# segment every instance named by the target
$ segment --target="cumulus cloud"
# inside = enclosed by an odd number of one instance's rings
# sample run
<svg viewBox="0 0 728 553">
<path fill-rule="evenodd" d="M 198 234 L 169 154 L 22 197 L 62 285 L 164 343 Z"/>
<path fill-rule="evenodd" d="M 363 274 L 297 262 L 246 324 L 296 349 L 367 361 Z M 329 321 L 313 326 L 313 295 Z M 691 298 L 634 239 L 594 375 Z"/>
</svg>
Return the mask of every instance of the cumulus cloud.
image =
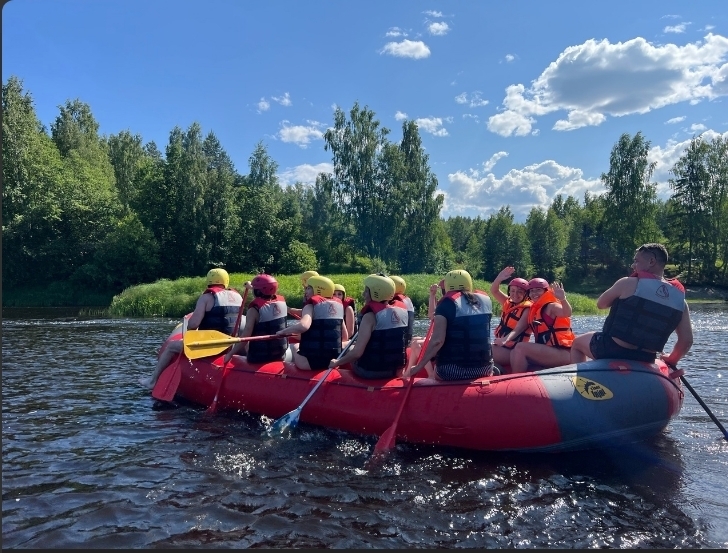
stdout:
<svg viewBox="0 0 728 553">
<path fill-rule="evenodd" d="M 257 104 L 257 108 L 258 113 L 261 113 L 268 110 L 270 108 L 270 104 L 265 98 L 263 96 Z"/>
<path fill-rule="evenodd" d="M 492 132 L 505 136 L 530 134 L 537 117 L 558 111 L 566 111 L 566 118 L 556 122 L 552 129 L 565 131 L 602 123 L 606 117 L 645 113 L 668 105 L 686 101 L 694 103 L 728 94 L 728 38 L 708 33 L 703 40 L 681 46 L 670 44 L 656 46 L 640 37 L 621 43 L 611 44 L 607 39 L 599 41 L 591 39 L 580 45 L 567 48 L 541 74 L 527 90 L 521 83 L 507 86 L 502 111 L 488 119 L 488 127 Z"/>
<path fill-rule="evenodd" d="M 512 169 L 500 179 L 490 172 L 482 177 L 477 170 L 459 171 L 448 174 L 449 187 L 445 195 L 447 215 L 470 214 L 486 217 L 497 212 L 503 205 L 510 205 L 515 217 L 522 222 L 533 207 L 548 208 L 557 194 L 561 194 L 565 197 L 570 195 L 582 199 L 586 190 L 596 194 L 605 191 L 599 178 L 586 179 L 581 169 L 563 166 L 552 160 L 546 161 L 519 169 Z M 505 156 L 500 151 L 483 164 L 484 168 Z"/>
<path fill-rule="evenodd" d="M 407 35 L 403 30 L 398 27 L 391 27 L 387 32 L 385 36 L 390 37 L 408 36 Z"/>
<path fill-rule="evenodd" d="M 315 125 L 310 124 L 315 122 L 309 122 L 309 126 L 298 125 L 290 126 L 288 121 L 285 120 L 281 122 L 282 127 L 277 135 L 282 142 L 293 143 L 304 149 L 307 148 L 312 140 L 323 140 L 323 132 Z"/>
<path fill-rule="evenodd" d="M 674 26 L 666 26 L 662 31 L 666 33 L 671 33 L 680 34 L 685 32 L 687 25 L 692 24 L 689 22 L 684 22 Z"/>
<path fill-rule="evenodd" d="M 665 122 L 665 124 L 675 124 L 683 121 L 687 118 L 684 116 L 678 116 L 680 117 L 675 117 L 670 119 Z"/>
<path fill-rule="evenodd" d="M 408 118 L 408 116 L 406 113 L 399 111 L 398 110 L 395 114 L 395 120 L 400 121 L 404 120 Z"/>
<path fill-rule="evenodd" d="M 692 132 L 696 132 L 698 133 L 706 130 L 708 128 L 704 125 L 699 123 L 697 124 L 692 124 L 690 128 L 691 133 Z"/>
<path fill-rule="evenodd" d="M 285 185 L 292 185 L 298 182 L 307 185 L 314 185 L 318 173 L 333 173 L 333 164 L 327 162 L 323 162 L 315 165 L 308 164 L 304 164 L 289 168 L 278 174 L 279 181 Z"/>
<path fill-rule="evenodd" d="M 682 155 L 690 144 L 692 137 L 679 141 L 670 139 L 665 146 L 653 146 L 648 153 L 648 161 L 655 164 L 652 180 L 657 183 L 657 191 L 658 195 L 665 199 L 671 194 L 668 180 L 674 176 L 669 172 Z M 711 129 L 702 133 L 702 138 L 706 141 L 711 141 L 719 137 L 728 140 L 728 130 L 722 134 Z"/>
<path fill-rule="evenodd" d="M 421 41 L 411 41 L 406 39 L 400 42 L 390 42 L 385 45 L 380 52 L 380 54 L 386 54 L 398 57 L 405 57 L 415 59 L 420 59 L 430 57 L 430 51 L 427 45 Z"/>
<path fill-rule="evenodd" d="M 291 102 L 290 96 L 288 92 L 285 92 L 283 96 L 277 97 L 272 97 L 272 99 L 281 105 L 285 106 L 287 107 L 292 105 L 292 100 Z"/>
<path fill-rule="evenodd" d="M 491 156 L 489 160 L 483 163 L 484 171 L 489 172 L 501 158 L 506 157 L 510 154 L 504 151 L 499 151 Z"/>
<path fill-rule="evenodd" d="M 429 24 L 428 31 L 433 35 L 438 36 L 442 36 L 448 33 L 450 29 L 449 25 L 444 22 L 434 22 Z"/>
<path fill-rule="evenodd" d="M 436 117 L 430 117 L 426 118 L 419 118 L 415 120 L 416 123 L 421 130 L 430 134 L 441 137 L 448 136 L 448 131 L 443 126 L 443 119 Z"/>
<path fill-rule="evenodd" d="M 462 115 L 463 120 L 464 119 L 473 119 L 477 122 L 479 118 L 478 115 L 474 114 L 466 113 Z"/>
<path fill-rule="evenodd" d="M 509 54 L 508 53 L 505 57 L 506 62 L 510 62 L 509 63 L 515 60 L 515 55 Z"/>
<path fill-rule="evenodd" d="M 436 17 L 440 18 L 443 17 L 443 13 L 439 11 L 429 10 L 428 10 L 424 12 L 423 13 L 432 17 Z"/>
<path fill-rule="evenodd" d="M 471 94 L 470 100 L 468 98 L 468 94 L 464 92 L 456 96 L 455 100 L 458 104 L 469 105 L 469 107 L 478 107 L 487 105 L 490 101 L 481 99 L 481 91 L 476 91 Z"/>
</svg>

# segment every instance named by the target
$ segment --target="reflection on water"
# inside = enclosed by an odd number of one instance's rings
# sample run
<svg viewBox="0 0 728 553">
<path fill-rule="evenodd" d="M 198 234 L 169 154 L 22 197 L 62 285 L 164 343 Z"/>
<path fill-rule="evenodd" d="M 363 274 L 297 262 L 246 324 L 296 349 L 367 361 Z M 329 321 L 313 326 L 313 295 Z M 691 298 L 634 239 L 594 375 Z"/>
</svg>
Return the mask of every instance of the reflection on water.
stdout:
<svg viewBox="0 0 728 553">
<path fill-rule="evenodd" d="M 618 450 L 551 455 L 499 454 L 400 444 L 384 464 L 370 471 L 365 468 L 376 439 L 302 425 L 289 440 L 261 436 L 267 420 L 246 413 L 230 413 L 207 417 L 199 407 L 183 406 L 174 410 L 152 410 L 152 399 L 134 382 L 152 369 L 155 351 L 177 321 L 85 318 L 67 314 L 7 318 L 3 312 L 3 547 L 337 547 L 728 547 L 728 445 L 694 399 L 688 395 L 681 415 L 655 440 Z M 728 395 L 725 384 L 728 347 L 724 342 L 727 311 L 694 308 L 696 344 L 682 365 L 692 385 L 724 424 L 728 423 Z M 576 317 L 576 332 L 599 328 L 602 317 Z M 425 334 L 425 322 L 417 321 L 417 334 Z"/>
</svg>

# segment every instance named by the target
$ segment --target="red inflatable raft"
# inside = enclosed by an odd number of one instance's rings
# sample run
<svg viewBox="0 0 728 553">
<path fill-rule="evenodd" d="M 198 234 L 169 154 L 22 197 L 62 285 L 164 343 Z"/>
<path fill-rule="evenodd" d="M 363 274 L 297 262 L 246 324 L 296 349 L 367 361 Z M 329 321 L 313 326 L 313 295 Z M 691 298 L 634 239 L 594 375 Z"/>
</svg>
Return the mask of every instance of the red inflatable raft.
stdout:
<svg viewBox="0 0 728 553">
<path fill-rule="evenodd" d="M 661 360 L 653 364 L 621 360 L 598 360 L 528 373 L 481 378 L 474 381 L 442 382 L 424 378 L 416 378 L 397 427 L 397 441 L 452 446 L 478 450 L 543 452 L 593 448 L 646 439 L 662 431 L 681 408 L 684 395 L 679 378 Z M 391 426 L 407 388 L 401 377 L 387 380 L 361 380 L 348 370 L 333 370 L 301 411 L 300 422 L 366 435 L 379 436 Z M 297 408 L 326 371 L 301 371 L 288 361 L 253 365 L 235 357 L 218 394 L 217 409 L 240 410 L 277 418 Z M 222 376 L 222 356 L 191 360 L 184 357 L 179 361 L 182 368 L 177 397 L 206 407 L 212 403 Z M 181 338 L 176 331 L 170 338 Z"/>
</svg>

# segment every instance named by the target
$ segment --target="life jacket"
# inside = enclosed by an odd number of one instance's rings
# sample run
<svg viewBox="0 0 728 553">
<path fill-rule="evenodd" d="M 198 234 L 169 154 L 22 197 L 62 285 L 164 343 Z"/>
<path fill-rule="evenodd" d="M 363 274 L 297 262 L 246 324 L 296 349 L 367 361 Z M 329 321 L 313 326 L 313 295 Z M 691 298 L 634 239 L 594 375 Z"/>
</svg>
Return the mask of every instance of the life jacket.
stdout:
<svg viewBox="0 0 728 553">
<path fill-rule="evenodd" d="M 300 354 L 306 356 L 337 358 L 341 352 L 342 330 L 344 314 L 344 306 L 339 298 L 326 298 L 316 295 L 309 299 L 307 303 L 313 306 L 313 319 L 311 325 L 307 331 L 301 334 L 299 350 Z"/>
<path fill-rule="evenodd" d="M 382 372 L 385 376 L 405 367 L 407 360 L 405 339 L 408 318 L 406 305 L 400 300 L 394 299 L 388 302 L 368 302 L 361 311 L 363 316 L 370 312 L 374 313 L 376 322 L 370 338 L 362 355 L 357 361 L 358 367 L 370 372 Z"/>
<path fill-rule="evenodd" d="M 548 289 L 535 303 L 534 301 L 530 307 L 528 318 L 529 325 L 534 335 L 534 339 L 535 343 L 551 346 L 571 347 L 575 336 L 571 328 L 571 324 L 570 317 L 557 317 L 552 321 L 547 321 L 547 316 L 543 311 L 546 306 L 551 303 L 560 303 L 554 294 L 552 290 Z"/>
<path fill-rule="evenodd" d="M 455 316 L 453 320 L 448 320 L 445 341 L 435 357 L 438 365 L 453 364 L 462 367 L 480 367 L 488 365 L 492 358 L 490 338 L 490 325 L 492 314 L 492 301 L 484 291 L 477 290 L 472 293 L 478 302 L 471 305 L 460 291 L 449 292 L 439 300 L 438 305 L 443 302 L 453 302 L 455 306 Z"/>
<path fill-rule="evenodd" d="M 627 298 L 614 300 L 603 327 L 603 332 L 608 336 L 619 339 L 640 349 L 653 352 L 661 352 L 670 336 L 681 321 L 685 304 L 685 288 L 676 280 L 663 280 L 651 273 L 641 272 L 630 275 L 639 279 L 633 295 Z"/>
<path fill-rule="evenodd" d="M 515 329 L 525 310 L 531 307 L 532 303 L 528 298 L 517 304 L 508 298 L 502 308 L 502 312 L 500 321 L 494 332 L 495 337 L 506 337 L 511 331 Z M 525 342 L 529 341 L 532 330 L 528 325 L 522 333 L 514 338 L 514 342 L 524 341 Z"/>
<path fill-rule="evenodd" d="M 351 307 L 353 311 L 354 315 L 354 324 L 353 333 L 357 332 L 358 326 L 359 326 L 360 318 L 357 314 L 356 307 L 356 302 L 354 298 L 350 297 L 345 297 L 343 301 L 344 308 Z"/>
<path fill-rule="evenodd" d="M 203 318 L 198 328 L 200 330 L 216 330 L 225 334 L 232 335 L 239 311 L 242 309 L 242 298 L 236 290 L 232 289 L 227 289 L 220 285 L 212 285 L 205 290 L 203 294 L 212 294 L 214 298 L 214 304 L 212 308 L 204 314 Z"/>
<path fill-rule="evenodd" d="M 407 328 L 405 336 L 406 344 L 409 345 L 413 336 L 413 327 L 415 316 L 415 311 L 413 303 L 409 297 L 403 294 L 395 294 L 394 299 L 402 302 L 406 307 L 408 316 L 407 323 Z"/>
<path fill-rule="evenodd" d="M 258 319 L 253 328 L 252 336 L 259 336 L 272 335 L 286 327 L 287 306 L 283 295 L 275 295 L 268 299 L 257 297 L 249 304 L 249 309 L 256 309 L 258 313 Z M 248 352 L 246 358 L 250 363 L 265 363 L 273 361 L 279 361 L 284 358 L 288 344 L 286 338 L 268 340 L 252 341 L 248 343 Z"/>
</svg>

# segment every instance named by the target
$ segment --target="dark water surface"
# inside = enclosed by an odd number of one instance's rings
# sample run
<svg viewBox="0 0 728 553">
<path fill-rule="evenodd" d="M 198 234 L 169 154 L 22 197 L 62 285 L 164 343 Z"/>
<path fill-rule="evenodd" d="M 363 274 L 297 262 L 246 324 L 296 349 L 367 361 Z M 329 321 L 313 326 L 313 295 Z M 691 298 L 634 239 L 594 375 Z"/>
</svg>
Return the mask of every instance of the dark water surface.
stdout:
<svg viewBox="0 0 728 553">
<path fill-rule="evenodd" d="M 261 437 L 266 422 L 257 416 L 233 413 L 206 417 L 203 409 L 184 406 L 174 410 L 152 410 L 153 400 L 135 381 L 151 373 L 157 347 L 178 321 L 167 319 L 83 319 L 61 311 L 2 310 L 2 539 L 4 548 L 57 547 L 135 548 L 150 547 L 423 547 L 503 547 L 728 548 L 728 443 L 687 390 L 682 413 L 654 441 L 616 450 L 551 455 L 497 454 L 399 444 L 383 466 L 368 472 L 364 467 L 377 439 L 300 425 L 290 440 Z M 692 385 L 724 425 L 728 425 L 728 309 L 724 306 L 693 307 L 696 344 L 681 365 Z M 575 317 L 576 332 L 600 328 L 602 317 Z M 418 321 L 417 334 L 425 334 L 425 322 Z M 506 411 L 493 425 L 508 420 Z"/>
</svg>

